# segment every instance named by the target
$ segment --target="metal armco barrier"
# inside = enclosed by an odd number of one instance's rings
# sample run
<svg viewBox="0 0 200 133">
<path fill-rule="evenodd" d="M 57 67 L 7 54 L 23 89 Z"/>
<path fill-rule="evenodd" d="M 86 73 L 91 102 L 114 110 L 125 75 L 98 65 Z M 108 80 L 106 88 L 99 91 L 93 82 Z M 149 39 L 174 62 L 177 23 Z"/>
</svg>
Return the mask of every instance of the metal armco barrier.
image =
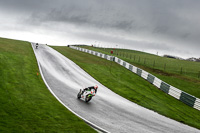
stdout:
<svg viewBox="0 0 200 133">
<path fill-rule="evenodd" d="M 200 99 L 195 97 L 172 86 L 159 79 L 153 75 L 139 68 L 134 66 L 135 65 L 129 64 L 129 63 L 122 60 L 117 57 L 108 55 L 98 52 L 82 48 L 73 46 L 71 46 L 69 47 L 80 51 L 81 51 L 89 53 L 95 55 L 99 57 L 104 58 L 110 61 L 113 61 L 124 67 L 141 77 L 149 82 L 154 85 L 161 90 L 166 93 L 181 101 L 189 106 L 194 108 L 200 111 Z"/>
</svg>

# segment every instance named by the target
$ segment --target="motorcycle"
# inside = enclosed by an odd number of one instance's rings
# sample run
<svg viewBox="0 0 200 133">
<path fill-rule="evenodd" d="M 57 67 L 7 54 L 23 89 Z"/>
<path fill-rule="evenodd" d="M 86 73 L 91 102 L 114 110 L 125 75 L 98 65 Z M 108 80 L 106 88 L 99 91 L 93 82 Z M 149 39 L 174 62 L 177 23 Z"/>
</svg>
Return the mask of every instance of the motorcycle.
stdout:
<svg viewBox="0 0 200 133">
<path fill-rule="evenodd" d="M 96 94 L 94 89 L 88 90 L 86 90 L 82 93 L 83 90 L 80 89 L 80 91 L 77 96 L 78 99 L 81 99 L 85 101 L 85 102 L 89 102 L 92 98 L 94 95 L 95 97 L 95 93 Z"/>
<path fill-rule="evenodd" d="M 39 45 L 38 44 L 37 42 L 36 44 L 36 49 L 37 49 Z"/>
</svg>

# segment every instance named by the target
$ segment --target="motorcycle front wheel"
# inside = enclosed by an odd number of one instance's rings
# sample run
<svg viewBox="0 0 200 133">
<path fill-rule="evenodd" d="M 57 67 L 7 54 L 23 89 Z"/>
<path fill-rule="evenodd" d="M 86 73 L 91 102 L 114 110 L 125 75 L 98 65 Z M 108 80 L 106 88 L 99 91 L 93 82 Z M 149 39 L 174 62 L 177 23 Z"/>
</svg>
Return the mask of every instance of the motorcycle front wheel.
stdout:
<svg viewBox="0 0 200 133">
<path fill-rule="evenodd" d="M 85 99 L 85 102 L 89 102 L 92 98 L 92 96 L 87 95 Z"/>
</svg>

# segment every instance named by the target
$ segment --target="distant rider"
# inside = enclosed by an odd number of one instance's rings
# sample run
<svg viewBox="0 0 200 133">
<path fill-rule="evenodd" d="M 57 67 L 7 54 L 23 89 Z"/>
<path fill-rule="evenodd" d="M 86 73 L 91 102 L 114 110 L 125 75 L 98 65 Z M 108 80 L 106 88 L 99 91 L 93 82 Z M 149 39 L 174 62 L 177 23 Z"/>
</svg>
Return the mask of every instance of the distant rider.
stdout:
<svg viewBox="0 0 200 133">
<path fill-rule="evenodd" d="M 94 86 L 88 87 L 83 90 L 82 93 L 82 94 L 86 91 L 92 91 L 90 90 L 94 89 L 96 94 L 97 92 L 98 86 L 96 85 Z"/>
<path fill-rule="evenodd" d="M 39 45 L 38 44 L 37 42 L 36 44 L 36 49 L 37 49 Z"/>
</svg>

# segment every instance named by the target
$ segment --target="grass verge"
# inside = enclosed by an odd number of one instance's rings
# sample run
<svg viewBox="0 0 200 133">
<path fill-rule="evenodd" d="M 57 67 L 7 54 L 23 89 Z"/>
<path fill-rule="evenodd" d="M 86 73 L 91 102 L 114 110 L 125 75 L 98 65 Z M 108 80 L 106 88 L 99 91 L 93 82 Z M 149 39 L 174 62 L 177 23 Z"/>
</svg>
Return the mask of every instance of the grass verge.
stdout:
<svg viewBox="0 0 200 133">
<path fill-rule="evenodd" d="M 113 62 L 82 52 L 66 47 L 52 47 L 73 61 L 92 76 L 101 83 L 109 88 L 116 93 L 140 105 L 157 112 L 160 114 L 178 121 L 197 128 L 200 129 L 200 111 L 197 110 L 190 107 L 170 96 L 161 91 L 154 86 L 137 75 L 131 72 L 125 68 Z"/>
<path fill-rule="evenodd" d="M 139 65 L 145 66 L 149 68 L 156 69 L 164 71 L 171 73 L 174 73 L 183 75 L 195 78 L 200 78 L 200 67 L 199 69 L 200 62 L 195 62 L 191 61 L 181 60 L 170 58 L 163 57 L 147 53 L 134 50 L 123 49 L 107 48 L 102 48 L 86 46 L 81 46 L 83 47 L 97 51 L 99 51 L 103 52 L 107 54 L 111 54 L 111 51 L 113 51 L 113 55 L 118 57 L 123 58 L 132 62 Z"/>
<path fill-rule="evenodd" d="M 44 83 L 40 75 L 37 75 L 39 72 L 37 64 L 31 45 L 27 42 L 8 39 L 0 38 L 0 102 L 0 132 L 31 132 L 68 132 L 72 133 L 83 132 L 97 132 L 91 128 L 84 122 L 79 118 L 69 111 L 55 99 L 55 97 L 49 92 Z"/>
</svg>

